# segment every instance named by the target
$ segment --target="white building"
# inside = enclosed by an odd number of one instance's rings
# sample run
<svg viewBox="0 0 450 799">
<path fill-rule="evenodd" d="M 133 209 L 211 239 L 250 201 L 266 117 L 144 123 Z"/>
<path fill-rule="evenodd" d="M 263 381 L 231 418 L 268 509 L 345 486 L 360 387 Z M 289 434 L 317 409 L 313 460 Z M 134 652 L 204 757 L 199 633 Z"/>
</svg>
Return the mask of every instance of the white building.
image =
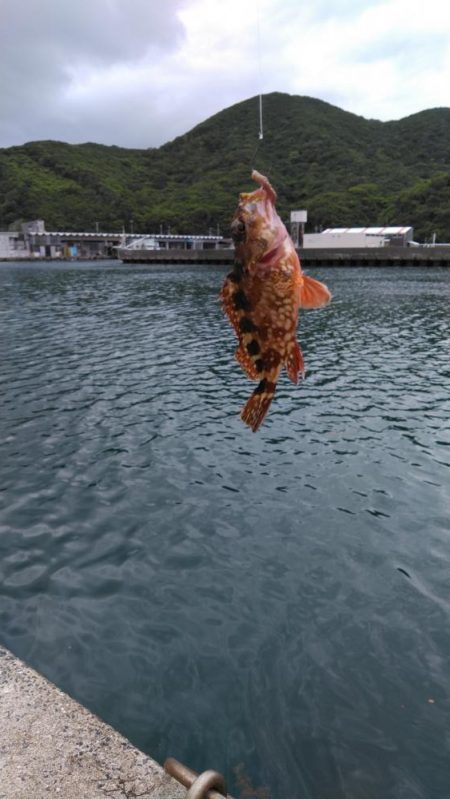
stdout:
<svg viewBox="0 0 450 799">
<path fill-rule="evenodd" d="M 37 219 L 23 223 L 21 226 L 22 233 L 25 235 L 36 234 L 45 234 L 45 224 L 44 220 Z"/>
<path fill-rule="evenodd" d="M 352 248 L 383 247 L 389 245 L 406 246 L 413 241 L 413 227 L 381 227 L 329 228 L 320 233 L 310 234 L 304 234 L 303 248 Z"/>
<path fill-rule="evenodd" d="M 8 231 L 0 231 L 0 260 L 3 260 L 19 258 L 25 258 L 29 257 L 30 253 L 28 246 L 26 245 L 23 237 L 18 232 Z"/>
</svg>

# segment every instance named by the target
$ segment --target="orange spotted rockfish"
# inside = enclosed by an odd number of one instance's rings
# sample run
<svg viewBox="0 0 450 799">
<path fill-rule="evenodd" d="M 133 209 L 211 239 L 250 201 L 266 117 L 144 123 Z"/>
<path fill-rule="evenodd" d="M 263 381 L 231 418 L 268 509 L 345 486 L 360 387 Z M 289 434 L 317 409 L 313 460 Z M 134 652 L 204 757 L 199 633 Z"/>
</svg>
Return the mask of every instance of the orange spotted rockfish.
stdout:
<svg viewBox="0 0 450 799">
<path fill-rule="evenodd" d="M 240 194 L 238 206 L 232 221 L 231 230 L 235 246 L 235 267 L 225 280 L 221 293 L 224 309 L 240 341 L 234 355 L 249 378 L 260 381 L 241 412 L 241 418 L 255 432 L 264 420 L 274 395 L 278 378 L 284 365 L 292 382 L 297 384 L 299 373 L 304 377 L 304 363 L 302 353 L 296 338 L 296 333 L 299 308 L 317 308 L 327 304 L 332 296 L 325 285 L 303 273 L 293 243 L 275 209 L 277 194 L 266 177 L 253 170 L 252 177 L 260 187 L 253 192 Z"/>
</svg>

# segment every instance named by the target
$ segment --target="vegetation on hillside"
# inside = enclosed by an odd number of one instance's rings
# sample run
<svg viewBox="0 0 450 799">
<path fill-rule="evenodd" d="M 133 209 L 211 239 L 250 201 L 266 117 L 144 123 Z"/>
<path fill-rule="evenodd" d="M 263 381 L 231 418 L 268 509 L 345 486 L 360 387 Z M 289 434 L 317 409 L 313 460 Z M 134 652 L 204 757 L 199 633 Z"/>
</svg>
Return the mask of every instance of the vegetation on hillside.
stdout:
<svg viewBox="0 0 450 799">
<path fill-rule="evenodd" d="M 258 102 L 255 97 L 218 113 L 184 135 L 157 149 L 136 150 L 92 144 L 72 145 L 49 140 L 0 150 L 0 229 L 23 219 L 44 218 L 47 229 L 102 230 L 132 229 L 136 232 L 168 231 L 187 232 L 227 231 L 239 191 L 250 189 L 249 175 L 253 166 L 269 175 L 279 194 L 279 211 L 286 220 L 292 208 L 308 208 L 309 230 L 327 226 L 414 225 L 416 239 L 426 240 L 436 233 L 439 240 L 450 240 L 450 108 L 427 110 L 401 120 L 384 123 L 359 117 L 317 99 L 274 93 L 264 97 L 265 140 L 257 144 Z"/>
</svg>

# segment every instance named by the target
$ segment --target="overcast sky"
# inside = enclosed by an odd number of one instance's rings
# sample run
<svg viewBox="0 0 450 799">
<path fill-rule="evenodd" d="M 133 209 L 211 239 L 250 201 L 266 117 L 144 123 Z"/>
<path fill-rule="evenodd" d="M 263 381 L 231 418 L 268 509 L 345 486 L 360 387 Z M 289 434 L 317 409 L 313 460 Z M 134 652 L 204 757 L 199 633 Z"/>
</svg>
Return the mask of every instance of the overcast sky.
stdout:
<svg viewBox="0 0 450 799">
<path fill-rule="evenodd" d="M 279 91 L 316 97 L 368 118 L 396 119 L 427 108 L 450 105 L 450 2 L 444 0 L 207 0 L 0 0 L 0 147 L 42 139 L 55 139 L 75 143 L 89 141 L 132 147 L 155 147 L 185 132 L 214 113 L 261 92 Z"/>
</svg>

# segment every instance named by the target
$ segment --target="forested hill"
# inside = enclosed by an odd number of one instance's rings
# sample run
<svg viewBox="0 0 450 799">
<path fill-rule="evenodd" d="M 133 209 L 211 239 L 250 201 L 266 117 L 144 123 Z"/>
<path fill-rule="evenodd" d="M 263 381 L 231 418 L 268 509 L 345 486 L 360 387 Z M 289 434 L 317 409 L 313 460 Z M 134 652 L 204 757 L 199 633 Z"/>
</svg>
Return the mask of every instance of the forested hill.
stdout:
<svg viewBox="0 0 450 799">
<path fill-rule="evenodd" d="M 132 219 L 135 232 L 150 232 L 171 227 L 172 232 L 207 232 L 209 228 L 227 230 L 239 191 L 251 189 L 250 172 L 253 167 L 267 174 L 278 191 L 281 216 L 288 218 L 290 209 L 308 208 L 309 229 L 319 226 L 414 225 L 416 239 L 425 239 L 436 232 L 439 240 L 450 241 L 450 108 L 429 109 L 398 121 L 383 122 L 368 120 L 312 98 L 273 93 L 263 97 L 265 139 L 258 144 L 258 98 L 253 98 L 227 108 L 161 148 L 140 150 L 91 144 L 72 145 L 53 141 L 42 141 L 0 150 L 0 229 L 22 219 L 43 218 L 48 229 L 94 230 L 97 222 L 101 230 L 130 229 Z"/>
</svg>

